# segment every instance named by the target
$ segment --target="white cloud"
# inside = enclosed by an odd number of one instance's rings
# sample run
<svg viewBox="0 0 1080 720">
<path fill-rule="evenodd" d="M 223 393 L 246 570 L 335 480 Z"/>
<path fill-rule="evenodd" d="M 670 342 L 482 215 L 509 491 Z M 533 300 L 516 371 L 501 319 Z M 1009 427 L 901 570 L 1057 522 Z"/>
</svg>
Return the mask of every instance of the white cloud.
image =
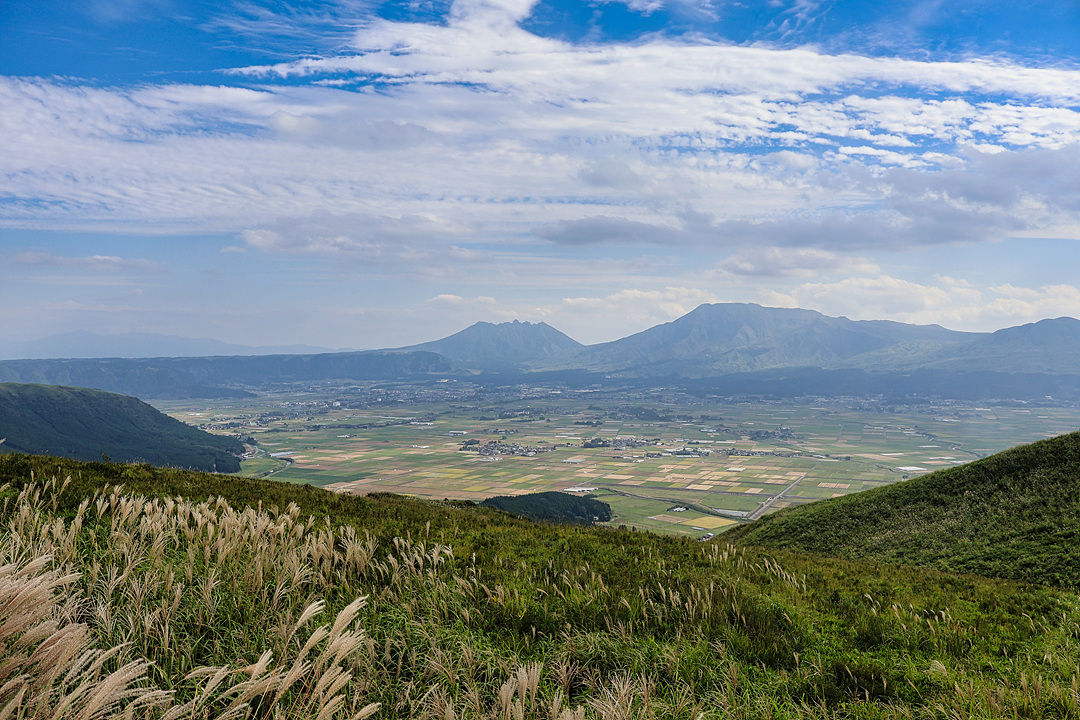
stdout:
<svg viewBox="0 0 1080 720">
<path fill-rule="evenodd" d="M 957 330 L 987 331 L 1061 315 L 1080 316 L 1080 289 L 1069 284 L 1030 288 L 1007 285 L 980 287 L 969 282 L 946 276 L 937 276 L 933 284 L 918 283 L 886 275 L 871 277 L 852 277 L 830 283 L 805 283 L 787 292 L 769 290 L 762 293 L 763 302 L 775 306 L 812 308 L 830 315 L 845 315 L 857 320 L 884 319 L 920 324 L 938 324 Z"/>
<path fill-rule="evenodd" d="M 913 282 L 882 262 L 882 251 L 951 243 L 972 245 L 1013 235 L 1080 236 L 1080 71 L 977 59 L 945 63 L 724 44 L 695 37 L 648 37 L 632 44 L 572 44 L 531 34 L 518 25 L 533 9 L 533 0 L 457 0 L 444 24 L 405 23 L 373 18 L 351 28 L 349 53 L 239 70 L 227 80 L 250 87 L 147 83 L 135 88 L 102 87 L 66 79 L 0 79 L 0 227 L 127 233 L 148 237 L 222 233 L 228 246 L 213 261 L 276 259 L 281 266 L 322 264 L 343 277 L 438 279 L 417 293 L 414 305 L 456 320 L 481 309 L 494 317 L 547 318 L 586 337 L 585 324 L 616 316 L 602 332 L 629 331 L 672 319 L 701 303 L 767 288 L 775 302 L 810 305 L 831 313 L 962 324 L 1071 312 L 1075 300 L 1065 289 L 1027 288 L 1033 295 L 954 282 Z M 304 17 L 302 9 L 265 13 L 247 10 L 232 18 L 234 30 L 255 38 L 335 23 L 345 14 Z M 53 263 L 119 273 L 150 269 L 121 260 L 122 250 Z M 815 22 L 815 2 L 801 2 L 784 17 L 794 23 Z M 655 3 L 634 1 L 637 12 L 648 12 Z M 705 13 L 710 3 L 686 2 Z"/>
<path fill-rule="evenodd" d="M 269 253 L 315 257 L 332 256 L 339 269 L 346 268 L 352 273 L 377 275 L 388 271 L 412 275 L 441 276 L 486 260 L 486 255 L 446 242 L 461 234 L 462 228 L 432 215 L 397 217 L 317 213 L 303 217 L 283 219 L 269 226 L 244 230 L 239 234 L 247 248 Z"/>
<path fill-rule="evenodd" d="M 429 303 L 455 306 L 494 305 L 497 303 L 496 299 L 490 296 L 479 296 L 471 298 L 467 298 L 459 295 L 444 293 L 433 297 L 428 300 Z"/>
<path fill-rule="evenodd" d="M 371 122 L 358 122 L 340 118 L 324 119 L 311 115 L 293 115 L 284 111 L 277 111 L 269 119 L 269 128 L 285 139 L 316 144 L 326 144 L 372 151 L 388 152 L 397 151 L 428 143 L 438 142 L 438 136 L 420 125 L 410 122 L 399 123 L 386 120 Z"/>
<path fill-rule="evenodd" d="M 1059 207 L 1072 185 L 1058 175 L 1039 184 L 1027 178 L 1025 203 L 1002 209 L 966 207 L 929 186 L 982 180 L 987 163 L 965 147 L 1030 147 L 1062 153 L 1059 167 L 1066 167 L 1080 138 L 1080 72 L 979 61 L 939 63 L 724 45 L 707 41 L 654 38 L 632 45 L 574 45 L 532 35 L 516 25 L 533 7 L 530 1 L 459 0 L 445 25 L 371 20 L 355 33 L 355 54 L 243 70 L 251 76 L 301 78 L 300 84 L 248 88 L 171 85 L 122 90 L 43 80 L 0 80 L 0 142 L 8 149 L 0 165 L 0 192 L 11 199 L 0 213 L 0 223 L 25 227 L 144 227 L 150 232 L 248 230 L 318 213 L 397 218 L 432 216 L 485 242 L 513 243 L 530 234 L 563 243 L 734 244 L 745 230 L 773 245 L 802 243 L 825 248 L 890 242 L 899 244 L 991 239 L 1053 223 L 1064 227 L 1077 209 Z M 364 86 L 304 87 L 303 80 L 364 80 Z M 306 245 L 312 251 L 341 252 L 336 235 Z"/>
<path fill-rule="evenodd" d="M 1055 285 L 1036 288 L 1022 288 L 1008 284 L 989 288 L 997 296 L 990 299 L 982 310 L 983 317 L 1009 324 L 1018 321 L 1027 321 L 1049 317 L 1065 316 L 1080 317 L 1080 288 L 1070 285 Z"/>
<path fill-rule="evenodd" d="M 868 259 L 855 256 L 846 256 L 833 252 L 812 248 L 793 248 L 761 247 L 748 248 L 726 259 L 717 266 L 719 271 L 736 275 L 767 277 L 811 277 L 823 272 L 852 273 L 870 273 L 879 271 L 878 265 Z"/>
<path fill-rule="evenodd" d="M 829 308 L 826 314 L 838 314 L 838 308 L 847 308 L 854 319 L 871 319 L 876 317 L 895 318 L 903 317 L 916 318 L 926 313 L 941 312 L 961 301 L 966 303 L 979 302 L 982 298 L 977 291 L 966 288 L 935 286 L 921 284 L 885 275 L 873 277 L 852 277 L 833 283 L 808 283 L 800 286 L 790 294 L 802 307 Z"/>
<path fill-rule="evenodd" d="M 703 303 L 716 302 L 718 297 L 710 291 L 695 288 L 669 287 L 662 290 L 625 289 L 602 297 L 569 297 L 562 300 L 561 313 L 587 314 L 599 317 L 614 318 L 625 318 L 637 323 L 665 322 L 678 318 Z"/>
<path fill-rule="evenodd" d="M 372 10 L 377 4 L 366 0 L 337 0 L 321 3 L 287 4 L 279 3 L 273 8 L 254 2 L 241 0 L 225 4 L 221 13 L 203 25 L 202 29 L 213 32 L 221 30 L 254 41 L 263 52 L 275 51 L 292 55 L 305 52 L 330 50 L 344 43 L 358 20 Z"/>
</svg>

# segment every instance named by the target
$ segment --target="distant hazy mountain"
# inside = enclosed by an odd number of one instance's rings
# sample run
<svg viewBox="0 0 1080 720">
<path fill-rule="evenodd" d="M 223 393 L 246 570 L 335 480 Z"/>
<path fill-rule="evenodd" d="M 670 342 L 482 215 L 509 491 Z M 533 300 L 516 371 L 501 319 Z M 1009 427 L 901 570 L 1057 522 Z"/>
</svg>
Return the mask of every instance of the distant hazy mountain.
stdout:
<svg viewBox="0 0 1080 720">
<path fill-rule="evenodd" d="M 85 331 L 76 331 L 46 337 L 33 341 L 6 344 L 0 347 L 0 359 L 71 358 L 134 358 L 189 357 L 288 354 L 305 354 L 333 352 L 329 349 L 304 345 L 274 346 L 256 347 L 229 343 L 207 338 L 191 338 L 174 335 L 135 333 L 101 335 Z"/>
<path fill-rule="evenodd" d="M 735 303 L 703 305 L 682 317 L 613 342 L 584 346 L 543 322 L 478 323 L 442 339 L 408 347 L 381 351 L 230 356 L 17 360 L 0 361 L 0 382 L 46 383 L 98 388 L 146 398 L 226 397 L 244 393 L 244 388 L 276 383 L 333 380 L 402 380 L 489 373 L 488 382 L 512 382 L 518 373 L 537 372 L 536 380 L 576 384 L 678 382 L 704 392 L 785 397 L 850 394 L 968 398 L 1080 398 L 1080 321 L 1065 317 L 987 333 L 954 332 L 936 325 L 914 325 L 885 321 L 854 321 L 809 310 L 774 308 Z"/>
<path fill-rule="evenodd" d="M 479 322 L 459 332 L 442 339 L 404 348 L 403 351 L 425 351 L 438 353 L 456 364 L 470 369 L 489 370 L 517 368 L 549 359 L 583 347 L 580 343 L 545 323 L 522 322 L 516 321 L 497 324 Z"/>
<path fill-rule="evenodd" d="M 285 355 L 139 359 L 135 358 L 15 360 L 0 361 L 0 382 L 37 383 L 95 388 L 146 398 L 234 397 L 248 394 L 237 387 L 277 383 L 334 380 L 390 380 L 424 377 L 434 373 L 445 374 L 453 370 L 450 362 L 437 354 L 428 352 L 367 352 Z"/>
<path fill-rule="evenodd" d="M 860 358 L 897 353 L 909 354 L 954 345 L 971 338 L 972 334 L 950 331 L 937 325 L 921 326 L 885 321 L 854 321 L 826 316 L 812 310 L 768 308 L 753 304 L 704 304 L 681 318 L 615 341 L 586 347 L 572 355 L 560 358 L 555 365 L 564 368 L 575 367 L 607 372 L 619 371 L 637 375 L 674 375 L 687 377 L 756 371 L 788 367 L 836 368 L 861 366 Z"/>
<path fill-rule="evenodd" d="M 244 450 L 239 440 L 210 434 L 181 422 L 132 397 L 89 389 L 48 385 L 0 383 L 0 452 L 16 452 L 51 455 L 82 460 L 101 460 L 103 454 L 116 461 L 147 462 L 156 465 L 235 473 L 240 467 L 238 456 Z"/>
<path fill-rule="evenodd" d="M 976 336 L 967 342 L 910 359 L 906 366 L 939 369 L 988 370 L 1007 372 L 1062 374 L 1080 374 L 1080 320 L 1062 317 L 1003 329 L 989 334 Z"/>
</svg>

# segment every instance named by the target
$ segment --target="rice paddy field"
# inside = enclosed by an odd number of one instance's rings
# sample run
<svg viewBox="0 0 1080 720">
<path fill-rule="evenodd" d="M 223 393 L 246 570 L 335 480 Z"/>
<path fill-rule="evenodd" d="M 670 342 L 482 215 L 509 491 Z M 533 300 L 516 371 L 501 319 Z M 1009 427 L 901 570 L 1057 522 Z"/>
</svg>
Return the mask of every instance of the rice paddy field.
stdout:
<svg viewBox="0 0 1080 720">
<path fill-rule="evenodd" d="M 391 492 L 420 497 L 479 500 L 495 495 L 514 495 L 552 490 L 589 493 L 613 506 L 613 525 L 697 537 L 790 505 L 857 492 L 988 455 L 1018 445 L 1080 428 L 1080 408 L 1024 405 L 981 406 L 956 404 L 893 405 L 852 399 L 801 403 L 726 403 L 685 396 L 671 389 L 640 392 L 554 390 L 530 386 L 496 390 L 459 384 L 328 386 L 280 389 L 245 400 L 156 402 L 158 409 L 210 432 L 239 433 L 253 442 L 240 474 L 315 485 L 345 493 Z"/>
</svg>

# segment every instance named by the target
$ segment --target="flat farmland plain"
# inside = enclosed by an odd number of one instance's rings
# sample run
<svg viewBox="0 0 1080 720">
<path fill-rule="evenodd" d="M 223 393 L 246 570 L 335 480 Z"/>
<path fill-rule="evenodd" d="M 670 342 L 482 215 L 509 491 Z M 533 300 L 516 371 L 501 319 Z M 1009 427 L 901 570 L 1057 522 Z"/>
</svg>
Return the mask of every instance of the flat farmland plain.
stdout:
<svg viewBox="0 0 1080 720">
<path fill-rule="evenodd" d="M 490 389 L 457 383 L 450 385 L 353 385 L 276 389 L 247 400 L 156 402 L 157 408 L 181 420 L 213 432 L 238 434 L 252 441 L 240 473 L 316 485 L 347 493 L 391 492 L 440 499 L 482 500 L 493 495 L 516 495 L 551 490 L 590 493 L 613 506 L 612 524 L 697 537 L 787 506 L 860 491 L 982 457 L 1016 445 L 1080 428 L 1080 409 L 1054 406 L 930 404 L 902 405 L 847 399 L 799 403 L 727 402 L 685 396 L 675 391 L 576 391 L 531 387 Z"/>
</svg>

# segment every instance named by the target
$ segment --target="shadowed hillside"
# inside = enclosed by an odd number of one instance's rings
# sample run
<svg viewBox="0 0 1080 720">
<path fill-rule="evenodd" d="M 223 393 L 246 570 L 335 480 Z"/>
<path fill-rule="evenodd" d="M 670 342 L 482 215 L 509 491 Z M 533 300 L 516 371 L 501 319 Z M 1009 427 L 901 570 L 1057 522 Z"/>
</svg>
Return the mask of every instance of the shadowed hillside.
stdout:
<svg viewBox="0 0 1080 720">
<path fill-rule="evenodd" d="M 1038 582 L 1080 589 L 1080 432 L 1014 448 L 963 466 L 946 469 L 886 487 L 784 510 L 725 533 L 725 539 L 769 547 L 797 549 L 830 556 L 915 565 L 942 570 Z"/>
<path fill-rule="evenodd" d="M 244 450 L 239 440 L 207 433 L 168 416 L 135 398 L 91 389 L 44 385 L 3 383 L 0 387 L 0 437 L 5 439 L 0 446 L 0 452 L 21 452 L 87 460 L 99 459 L 104 455 L 116 461 L 140 461 L 162 466 L 184 467 L 208 471 L 237 472 L 241 469 L 238 457 Z"/>
</svg>

